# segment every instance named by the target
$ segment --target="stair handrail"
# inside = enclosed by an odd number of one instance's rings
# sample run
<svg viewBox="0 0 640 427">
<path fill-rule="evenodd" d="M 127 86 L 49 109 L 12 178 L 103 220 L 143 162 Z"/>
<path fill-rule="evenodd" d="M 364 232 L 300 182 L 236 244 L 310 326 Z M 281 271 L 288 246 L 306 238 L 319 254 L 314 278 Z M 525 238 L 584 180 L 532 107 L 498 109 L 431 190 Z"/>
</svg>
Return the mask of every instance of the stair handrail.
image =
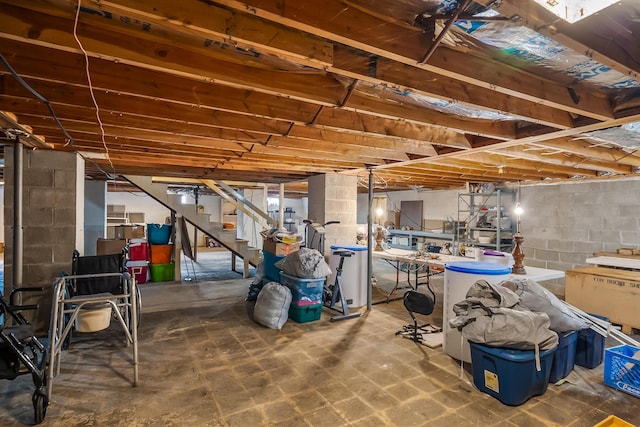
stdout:
<svg viewBox="0 0 640 427">
<path fill-rule="evenodd" d="M 241 194 L 223 182 L 207 179 L 202 179 L 201 182 L 210 188 L 219 195 L 234 206 L 235 208 L 239 209 L 263 227 L 267 229 L 278 226 L 278 224 L 275 220 L 249 201 Z"/>
</svg>

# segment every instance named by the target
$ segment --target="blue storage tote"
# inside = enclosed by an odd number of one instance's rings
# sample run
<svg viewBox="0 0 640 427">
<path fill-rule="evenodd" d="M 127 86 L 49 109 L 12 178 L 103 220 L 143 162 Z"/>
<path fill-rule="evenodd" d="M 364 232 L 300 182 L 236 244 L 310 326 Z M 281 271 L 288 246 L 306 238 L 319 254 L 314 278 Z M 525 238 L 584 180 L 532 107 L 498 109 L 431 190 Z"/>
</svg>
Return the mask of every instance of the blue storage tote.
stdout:
<svg viewBox="0 0 640 427">
<path fill-rule="evenodd" d="M 172 225 L 162 224 L 163 225 L 150 223 L 151 224 L 147 224 L 147 237 L 150 244 L 163 245 L 168 244 L 171 236 Z"/>
<path fill-rule="evenodd" d="M 280 270 L 274 265 L 278 261 L 285 258 L 285 256 L 278 256 L 264 250 L 263 251 L 263 260 L 264 274 L 265 278 L 271 281 L 280 282 Z"/>
<path fill-rule="evenodd" d="M 576 347 L 578 336 L 578 331 L 569 331 L 567 332 L 558 332 L 559 341 L 558 345 L 554 353 L 549 382 L 554 383 L 566 377 L 573 370 L 575 363 Z"/>
<path fill-rule="evenodd" d="M 300 306 L 292 302 L 289 309 L 288 316 L 291 319 L 299 323 L 304 323 L 312 321 L 319 320 L 321 316 L 322 308 L 322 303 L 310 305 L 304 305 Z"/>
<path fill-rule="evenodd" d="M 491 347 L 469 341 L 471 349 L 472 367 L 474 384 L 479 390 L 496 398 L 506 405 L 516 406 L 525 402 L 531 397 L 545 393 L 549 382 L 553 357 L 556 348 L 539 352 L 541 371 L 536 371 L 535 350 L 519 350 L 495 347 Z"/>
<path fill-rule="evenodd" d="M 605 385 L 618 389 L 636 397 L 640 398 L 640 348 L 629 345 L 622 345 L 605 349 L 604 372 L 604 381 Z"/>
<path fill-rule="evenodd" d="M 590 369 L 592 369 L 598 366 L 603 362 L 606 337 L 603 336 L 591 329 L 585 329 L 580 331 L 579 330 L 576 348 L 575 364 Z M 600 318 L 609 322 L 608 318 L 591 314 L 592 316 Z"/>
<path fill-rule="evenodd" d="M 300 278 L 288 275 L 280 271 L 280 283 L 288 287 L 292 293 L 292 303 L 297 303 L 298 306 L 304 305 L 321 304 L 323 299 L 323 291 L 325 278 L 315 279 L 308 279 Z"/>
</svg>

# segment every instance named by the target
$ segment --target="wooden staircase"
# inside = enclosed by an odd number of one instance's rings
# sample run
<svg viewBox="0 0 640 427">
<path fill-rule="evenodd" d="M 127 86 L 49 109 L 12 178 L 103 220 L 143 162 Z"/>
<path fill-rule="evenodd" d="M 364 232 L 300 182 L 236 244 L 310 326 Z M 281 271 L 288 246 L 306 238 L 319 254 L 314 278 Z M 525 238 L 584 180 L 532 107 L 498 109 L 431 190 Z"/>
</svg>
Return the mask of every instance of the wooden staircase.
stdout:
<svg viewBox="0 0 640 427">
<path fill-rule="evenodd" d="M 258 248 L 250 247 L 247 240 L 237 239 L 237 229 L 224 229 L 222 222 L 211 222 L 209 213 L 198 213 L 196 204 L 181 204 L 181 195 L 172 193 L 168 191 L 168 184 L 160 182 L 154 182 L 152 177 L 127 175 L 122 177 L 131 183 L 179 216 L 181 216 L 200 231 L 215 240 L 232 253 L 232 258 L 234 262 L 236 256 L 242 258 L 244 262 L 244 269 L 243 276 L 248 277 L 249 265 L 257 266 L 260 260 L 260 251 Z M 202 183 L 207 184 L 204 180 Z M 235 262 L 231 263 L 235 266 Z"/>
</svg>

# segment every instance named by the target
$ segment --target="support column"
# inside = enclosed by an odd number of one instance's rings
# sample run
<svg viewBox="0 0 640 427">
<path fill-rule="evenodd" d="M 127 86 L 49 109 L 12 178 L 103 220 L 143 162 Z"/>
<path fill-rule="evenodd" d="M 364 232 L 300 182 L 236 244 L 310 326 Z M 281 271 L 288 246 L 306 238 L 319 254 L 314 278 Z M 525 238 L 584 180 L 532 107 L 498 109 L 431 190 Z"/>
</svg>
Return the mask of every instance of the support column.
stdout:
<svg viewBox="0 0 640 427">
<path fill-rule="evenodd" d="M 357 176 L 334 174 L 325 174 L 309 178 L 309 198 L 308 217 L 313 221 L 323 224 L 329 221 L 338 220 L 340 224 L 333 224 L 326 227 L 324 251 L 325 256 L 330 255 L 330 246 L 338 244 L 357 244 Z"/>
<path fill-rule="evenodd" d="M 4 196 L 6 249 L 5 270 L 5 285 L 8 291 L 13 287 L 21 285 L 51 287 L 53 279 L 62 272 L 71 273 L 71 262 L 74 249 L 84 250 L 83 224 L 84 220 L 84 160 L 74 153 L 58 152 L 47 150 L 35 150 L 23 151 L 22 161 L 18 160 L 21 155 L 14 153 L 16 146 L 6 146 L 5 151 L 5 192 Z M 48 288 L 44 293 L 25 294 L 23 304 L 39 304 L 39 309 L 35 312 L 27 314 L 37 332 L 47 331 L 49 323 L 51 302 L 50 298 L 51 292 Z M 13 215 L 22 210 L 23 241 L 14 243 L 13 235 L 15 227 L 20 227 L 19 221 Z M 14 177 L 21 163 L 23 168 L 22 179 Z M 14 264 L 17 269 L 22 261 L 23 267 L 20 274 L 14 274 Z M 22 187 L 22 195 L 14 196 L 15 192 L 19 191 L 18 186 Z M 24 248 L 20 252 L 20 244 Z"/>
</svg>

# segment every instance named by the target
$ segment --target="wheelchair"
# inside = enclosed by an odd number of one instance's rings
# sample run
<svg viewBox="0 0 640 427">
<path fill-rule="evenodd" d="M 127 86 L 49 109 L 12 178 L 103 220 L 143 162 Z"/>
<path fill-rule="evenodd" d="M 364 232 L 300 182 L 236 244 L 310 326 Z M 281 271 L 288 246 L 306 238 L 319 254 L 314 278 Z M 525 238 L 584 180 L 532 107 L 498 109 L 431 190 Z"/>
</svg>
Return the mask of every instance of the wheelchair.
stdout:
<svg viewBox="0 0 640 427">
<path fill-rule="evenodd" d="M 46 373 L 47 357 L 47 350 L 34 334 L 33 328 L 22 314 L 21 311 L 38 309 L 38 305 L 14 305 L 14 296 L 20 292 L 43 291 L 43 287 L 23 287 L 12 290 L 8 303 L 0 292 L 0 313 L 5 321 L 0 326 L 0 378 L 12 380 L 21 375 L 31 374 L 35 389 L 32 399 L 35 423 L 39 424 L 44 420 L 49 401 L 49 395 L 46 389 L 47 381 Z"/>
<path fill-rule="evenodd" d="M 97 295 L 108 296 L 108 294 L 118 295 L 123 293 L 124 279 L 123 274 L 128 274 L 126 266 L 127 250 L 123 249 L 120 253 L 116 254 L 89 256 L 81 256 L 77 250 L 73 250 L 71 276 L 67 276 L 67 280 L 65 284 L 65 297 L 72 300 L 81 296 Z M 131 307 L 120 298 L 118 307 L 126 323 L 130 324 Z M 141 299 L 139 290 L 136 285 L 137 323 L 139 325 L 141 309 Z M 69 333 L 64 344 L 66 349 L 70 342 L 73 328 Z M 75 305 L 71 302 L 66 305 L 66 309 L 72 309 Z M 70 315 L 66 314 L 67 321 Z M 83 308 L 91 308 L 90 305 Z"/>
<path fill-rule="evenodd" d="M 48 368 L 48 377 L 47 392 L 51 394 L 53 378 L 60 372 L 61 352 L 69 347 L 73 331 L 84 332 L 96 332 L 109 327 L 111 319 L 115 319 L 124 331 L 126 346 L 133 345 L 133 364 L 134 376 L 133 385 L 137 386 L 138 370 L 137 330 L 140 318 L 141 305 L 140 294 L 134 278 L 126 271 L 126 249 L 118 254 L 91 256 L 80 256 L 78 251 L 73 252 L 71 275 L 64 275 L 54 280 L 51 324 L 50 329 L 50 362 Z"/>
</svg>

